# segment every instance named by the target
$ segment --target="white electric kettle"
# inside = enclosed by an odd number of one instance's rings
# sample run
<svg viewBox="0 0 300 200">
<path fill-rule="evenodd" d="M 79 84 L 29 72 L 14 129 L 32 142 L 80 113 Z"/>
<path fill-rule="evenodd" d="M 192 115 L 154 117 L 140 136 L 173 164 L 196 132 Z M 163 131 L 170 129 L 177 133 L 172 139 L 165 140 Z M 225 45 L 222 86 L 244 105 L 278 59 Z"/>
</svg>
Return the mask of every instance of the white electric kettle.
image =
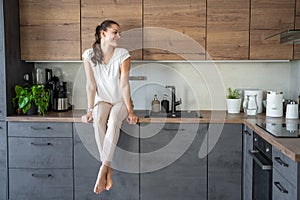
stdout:
<svg viewBox="0 0 300 200">
<path fill-rule="evenodd" d="M 266 116 L 273 117 L 282 117 L 283 115 L 283 92 L 268 91 L 267 94 L 266 111 Z"/>
</svg>

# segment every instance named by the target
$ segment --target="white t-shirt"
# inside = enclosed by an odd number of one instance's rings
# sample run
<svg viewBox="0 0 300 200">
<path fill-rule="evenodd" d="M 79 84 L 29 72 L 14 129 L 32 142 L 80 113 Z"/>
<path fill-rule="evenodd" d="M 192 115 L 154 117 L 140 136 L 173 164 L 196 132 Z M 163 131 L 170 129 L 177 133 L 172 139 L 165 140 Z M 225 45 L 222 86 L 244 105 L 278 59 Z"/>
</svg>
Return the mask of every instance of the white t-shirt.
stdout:
<svg viewBox="0 0 300 200">
<path fill-rule="evenodd" d="M 94 64 L 91 60 L 93 53 L 93 49 L 91 48 L 86 50 L 82 55 L 83 59 L 91 64 L 97 86 L 97 93 L 96 97 L 95 102 L 102 101 L 114 104 L 118 102 L 123 101 L 122 91 L 120 85 L 120 66 L 130 55 L 126 49 L 120 48 L 115 48 L 113 55 L 107 64 L 101 63 L 103 64 Z"/>
</svg>

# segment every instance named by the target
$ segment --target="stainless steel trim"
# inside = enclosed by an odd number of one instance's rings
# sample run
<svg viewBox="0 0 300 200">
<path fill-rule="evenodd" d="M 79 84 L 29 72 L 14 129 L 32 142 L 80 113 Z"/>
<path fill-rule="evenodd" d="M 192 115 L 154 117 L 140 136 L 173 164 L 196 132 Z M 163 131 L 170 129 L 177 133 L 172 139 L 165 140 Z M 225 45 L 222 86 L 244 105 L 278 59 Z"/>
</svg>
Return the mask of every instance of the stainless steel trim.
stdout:
<svg viewBox="0 0 300 200">
<path fill-rule="evenodd" d="M 259 168 L 260 166 L 262 170 L 272 170 L 272 165 L 264 165 L 256 155 L 260 153 L 259 152 L 258 150 L 249 150 L 249 153 L 250 155 L 253 159 L 259 166 Z"/>
</svg>

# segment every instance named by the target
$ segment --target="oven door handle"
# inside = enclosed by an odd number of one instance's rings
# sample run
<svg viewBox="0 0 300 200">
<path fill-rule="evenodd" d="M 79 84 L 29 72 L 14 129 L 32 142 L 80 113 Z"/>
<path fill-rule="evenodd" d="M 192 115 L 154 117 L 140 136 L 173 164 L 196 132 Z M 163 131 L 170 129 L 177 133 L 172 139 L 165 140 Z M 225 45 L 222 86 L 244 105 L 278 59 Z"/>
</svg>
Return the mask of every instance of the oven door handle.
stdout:
<svg viewBox="0 0 300 200">
<path fill-rule="evenodd" d="M 268 164 L 263 164 L 263 162 L 256 156 L 260 153 L 259 152 L 258 150 L 249 150 L 249 153 L 253 159 L 258 165 L 262 170 L 272 170 L 272 165 Z"/>
</svg>

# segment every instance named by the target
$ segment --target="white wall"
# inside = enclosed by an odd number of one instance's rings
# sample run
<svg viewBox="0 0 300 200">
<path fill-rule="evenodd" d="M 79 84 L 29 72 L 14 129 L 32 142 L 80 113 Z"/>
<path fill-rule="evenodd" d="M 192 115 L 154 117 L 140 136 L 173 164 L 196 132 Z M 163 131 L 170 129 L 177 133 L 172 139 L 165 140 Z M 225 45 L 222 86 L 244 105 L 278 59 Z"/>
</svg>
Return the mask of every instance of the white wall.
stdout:
<svg viewBox="0 0 300 200">
<path fill-rule="evenodd" d="M 240 88 L 256 88 L 265 90 L 270 90 L 283 91 L 285 98 L 295 98 L 300 91 L 298 78 L 300 74 L 300 66 L 299 62 L 202 62 L 193 63 L 185 62 L 133 62 L 130 76 L 146 76 L 148 80 L 136 81 L 130 81 L 131 87 L 131 91 L 135 109 L 149 109 L 154 95 L 157 94 L 160 101 L 165 93 L 168 95 L 170 101 L 171 95 L 170 89 L 165 88 L 166 85 L 174 85 L 176 88 L 176 93 L 177 97 L 182 99 L 181 109 L 190 110 L 196 109 L 207 110 L 225 110 L 225 98 L 227 87 Z M 64 63 L 54 62 L 52 63 L 36 63 L 34 67 L 53 68 L 54 74 L 62 80 L 68 82 L 70 94 L 70 102 L 78 109 L 86 109 L 85 76 L 82 63 Z M 296 90 L 295 84 L 298 86 Z"/>
</svg>

